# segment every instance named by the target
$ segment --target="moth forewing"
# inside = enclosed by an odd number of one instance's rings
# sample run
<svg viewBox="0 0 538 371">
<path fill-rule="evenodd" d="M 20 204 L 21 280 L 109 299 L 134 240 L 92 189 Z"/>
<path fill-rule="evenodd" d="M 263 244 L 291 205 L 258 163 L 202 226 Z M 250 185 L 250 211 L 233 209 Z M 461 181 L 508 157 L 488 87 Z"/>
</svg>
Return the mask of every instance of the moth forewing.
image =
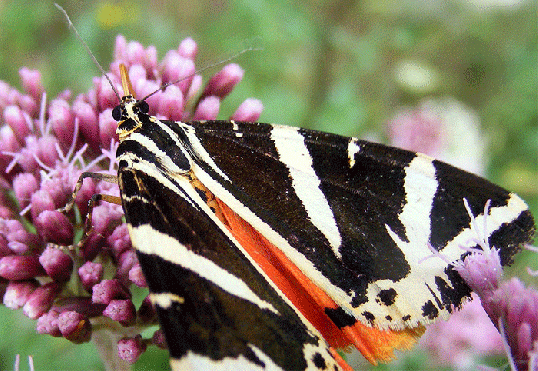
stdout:
<svg viewBox="0 0 538 371">
<path fill-rule="evenodd" d="M 271 365 L 285 369 L 348 367 L 333 349 L 355 345 L 371 363 L 393 359 L 393 349 L 408 349 L 423 332 L 423 326 L 451 312 L 469 297 L 470 289 L 453 268 L 482 237 L 501 251 L 504 265 L 533 234 L 534 222 L 523 200 L 481 178 L 417 153 L 336 135 L 274 125 L 230 121 L 182 122 L 164 121 L 147 115 L 147 104 L 134 99 L 125 67 L 121 69 L 122 85 L 131 94 L 121 99 L 118 132 L 121 142 L 118 150 L 120 189 L 132 239 L 152 293 L 175 365 L 190 363 L 224 367 L 228 361 L 243 365 Z M 253 318 L 263 324 L 264 332 L 246 331 L 245 326 Z M 487 226 L 479 237 L 472 220 Z M 305 362 L 291 363 L 288 351 L 293 352 Z"/>
<path fill-rule="evenodd" d="M 214 194 L 276 246 L 319 287 L 323 288 L 348 313 L 355 312 L 358 319 L 380 327 L 397 329 L 432 322 L 434 311 L 445 317 L 452 304 L 458 306 L 469 293 L 468 288 L 451 269 L 448 262 L 458 261 L 466 252 L 469 242 L 478 239 L 477 231 L 472 228 L 470 216 L 464 206 L 464 199 L 470 199 L 478 220 L 488 219 L 486 237 L 494 238 L 506 262 L 533 233 L 533 220 L 524 202 L 518 197 L 478 177 L 419 154 L 335 135 L 264 124 L 209 122 L 192 124 L 197 128 L 188 135 L 199 155 L 197 176 Z M 305 200 L 295 192 L 293 177 L 318 177 L 313 184 L 326 199 L 326 210 L 331 210 L 330 225 L 335 221 L 343 243 L 335 248 L 328 231 L 318 227 L 308 214 L 316 205 L 304 206 Z M 287 137 L 289 146 L 306 147 L 310 158 L 305 162 L 304 155 L 283 160 L 274 137 Z M 489 198 L 495 200 L 488 216 L 480 216 Z M 444 259 L 428 259 L 436 249 L 443 254 Z M 350 144 L 355 148 L 353 162 L 348 161 Z M 429 314 L 423 316 L 425 304 L 435 306 Z M 264 172 L 253 172 L 251 166 L 254 162 L 259 169 L 271 169 Z M 414 293 L 411 301 L 407 295 L 396 295 L 412 289 Z M 440 291 L 439 284 L 447 286 Z"/>
</svg>

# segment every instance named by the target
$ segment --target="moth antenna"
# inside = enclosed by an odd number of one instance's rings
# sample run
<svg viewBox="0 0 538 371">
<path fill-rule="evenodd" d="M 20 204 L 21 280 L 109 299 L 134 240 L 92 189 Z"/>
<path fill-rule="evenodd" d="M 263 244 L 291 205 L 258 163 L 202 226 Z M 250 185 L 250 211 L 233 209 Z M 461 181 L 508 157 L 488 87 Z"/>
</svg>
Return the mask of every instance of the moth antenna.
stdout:
<svg viewBox="0 0 538 371">
<path fill-rule="evenodd" d="M 87 44 L 78 32 L 67 13 L 59 4 L 55 3 L 54 4 L 64 15 L 68 23 L 68 25 L 73 31 L 75 35 L 79 40 L 82 44 L 93 61 L 97 66 L 101 72 L 103 76 L 107 79 L 112 89 L 117 97 L 119 101 L 121 101 L 121 97 L 117 90 L 115 89 L 114 85 L 108 75 L 104 70 L 92 52 Z"/>
<path fill-rule="evenodd" d="M 185 80 L 198 74 L 206 70 L 210 69 L 219 65 L 227 63 L 237 58 L 243 54 L 251 51 L 255 51 L 262 50 L 262 48 L 254 45 L 246 47 L 238 52 L 233 54 L 225 59 L 214 62 L 207 65 L 200 69 L 198 69 L 193 73 L 180 79 L 164 84 L 155 91 L 149 94 L 140 100 L 145 100 L 155 94 L 159 91 L 164 91 L 167 87 L 175 84 Z"/>
</svg>

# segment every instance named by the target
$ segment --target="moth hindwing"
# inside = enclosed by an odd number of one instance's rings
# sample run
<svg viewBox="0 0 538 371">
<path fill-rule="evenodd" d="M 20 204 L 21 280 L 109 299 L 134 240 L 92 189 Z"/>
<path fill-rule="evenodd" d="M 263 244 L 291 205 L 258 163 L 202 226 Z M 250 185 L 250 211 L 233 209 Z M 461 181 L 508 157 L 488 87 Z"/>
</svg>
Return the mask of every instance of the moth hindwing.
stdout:
<svg viewBox="0 0 538 371">
<path fill-rule="evenodd" d="M 517 196 L 481 178 L 420 154 L 332 134 L 266 124 L 228 121 L 182 122 L 160 120 L 147 114 L 147 104 L 134 98 L 123 66 L 124 95 L 121 104 L 115 111 L 120 142 L 117 152 L 119 185 L 129 231 L 148 283 L 168 345 L 173 369 L 215 369 L 233 367 L 240 369 L 330 370 L 348 367 L 334 349 L 355 346 L 371 362 L 391 360 L 394 349 L 408 349 L 430 321 L 447 316 L 454 306 L 458 307 L 470 296 L 470 290 L 450 264 L 464 258 L 467 248 L 475 248 L 480 238 L 499 250 L 503 264 L 508 264 L 521 245 L 531 239 L 535 222 L 523 201 Z M 485 225 L 485 230 L 477 231 L 474 225 Z M 445 258 L 430 258 L 434 251 Z M 466 199 L 472 216 L 464 205 Z"/>
</svg>

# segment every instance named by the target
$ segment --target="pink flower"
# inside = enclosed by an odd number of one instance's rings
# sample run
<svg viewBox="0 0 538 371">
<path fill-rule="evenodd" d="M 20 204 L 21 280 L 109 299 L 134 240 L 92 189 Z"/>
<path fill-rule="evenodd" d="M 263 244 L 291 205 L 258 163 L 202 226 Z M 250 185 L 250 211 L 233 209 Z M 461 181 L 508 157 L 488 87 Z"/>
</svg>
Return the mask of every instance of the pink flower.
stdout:
<svg viewBox="0 0 538 371">
<path fill-rule="evenodd" d="M 139 334 L 133 338 L 124 338 L 119 341 L 118 346 L 118 353 L 120 358 L 132 364 L 136 362 L 136 361 L 140 356 L 146 349 L 146 344 L 143 340 Z"/>
<path fill-rule="evenodd" d="M 124 326 L 128 326 L 133 325 L 136 319 L 136 308 L 131 300 L 112 300 L 103 312 L 103 315 L 108 317 L 115 321 L 117 321 Z"/>
<path fill-rule="evenodd" d="M 103 267 L 101 264 L 88 261 L 78 269 L 78 273 L 80 278 L 81 283 L 85 289 L 90 293 L 93 287 L 93 286 L 100 282 L 103 277 Z"/>
<path fill-rule="evenodd" d="M 497 250 L 490 248 L 488 241 L 479 235 L 476 240 L 478 248 L 472 250 L 463 262 L 456 263 L 454 267 L 469 286 L 480 298 L 482 306 L 493 325 L 497 327 L 502 336 L 504 347 L 507 353 L 513 370 L 524 371 L 534 371 L 536 362 L 536 344 L 538 344 L 538 291 L 532 288 L 528 288 L 516 277 L 506 282 L 501 282 L 502 269 L 500 256 Z M 471 222 L 477 233 L 486 236 L 485 231 L 480 232 L 479 227 L 466 201 L 465 202 Z M 484 210 L 484 215 L 489 215 L 489 201 Z M 454 328 L 454 332 L 461 332 L 461 329 Z M 484 227 L 488 221 L 484 217 Z"/>
<path fill-rule="evenodd" d="M 176 50 L 169 51 L 162 61 L 158 61 L 155 46 L 143 47 L 140 43 L 118 36 L 108 76 L 113 84 L 113 88 L 104 76 L 93 78 L 93 88 L 71 101 L 71 93 L 66 90 L 46 104 L 40 72 L 22 68 L 20 72 L 24 93 L 0 81 L 0 116 L 6 124 L 0 130 L 0 168 L 3 191 L 0 197 L 0 276 L 4 305 L 14 309 L 22 308 L 27 316 L 37 320 L 37 332 L 63 337 L 75 343 L 88 342 L 93 331 L 92 320 L 98 317 L 109 317 L 103 323 L 117 322 L 120 326 L 111 326 L 110 332 L 123 326 L 130 328 L 123 333 L 135 334 L 144 328 L 139 324 L 154 325 L 157 321 L 156 314 L 147 297 L 137 309 L 131 300 L 131 288 L 147 286 L 123 220 L 123 213 L 119 205 L 101 203 L 93 209 L 90 234 L 79 241 L 84 232 L 83 222 L 88 211 L 88 201 L 96 192 L 120 196 L 116 185 L 91 179 L 84 180 L 75 200 L 77 210 L 59 211 L 70 199 L 77 180 L 82 172 L 101 172 L 116 175 L 115 152 L 117 147 L 116 122 L 110 113 L 119 102 L 115 90 L 122 94 L 118 65 L 123 62 L 128 68 L 133 87 L 139 99 L 153 93 L 147 100 L 151 113 L 163 119 L 201 118 L 216 119 L 219 112 L 220 102 L 242 78 L 243 72 L 236 64 L 227 65 L 211 79 L 207 87 L 203 89 L 201 76 L 195 74 L 196 43 L 190 38 L 183 40 Z M 133 362 L 153 340 L 135 336 L 120 343 L 120 352 Z M 246 100 L 233 117 L 242 120 L 256 120 L 263 108 L 258 100 Z M 13 194 L 16 202 L 3 196 L 9 192 Z M 172 83 L 163 90 L 159 90 L 164 83 Z M 159 347 L 163 344 L 162 338 L 156 337 Z"/>
<path fill-rule="evenodd" d="M 472 110 L 453 98 L 430 99 L 422 101 L 417 107 L 403 108 L 398 112 L 387 125 L 387 130 L 390 144 L 402 148 L 423 153 L 458 167 L 477 174 L 483 174 L 485 166 L 484 159 L 484 139 L 480 131 L 480 124 L 478 116 Z"/>
<path fill-rule="evenodd" d="M 538 291 L 532 288 L 527 288 L 519 279 L 515 277 L 504 283 L 494 292 L 486 309 L 491 318 L 498 326 L 508 346 L 511 361 L 517 370 L 523 371 L 532 370 L 529 366 L 530 361 L 536 362 L 536 344 L 538 344 Z"/>
<path fill-rule="evenodd" d="M 243 76 L 244 72 L 237 64 L 231 63 L 226 66 L 209 81 L 206 86 L 202 94 L 202 97 L 211 96 L 216 96 L 220 98 L 223 98 L 230 93 L 238 82 L 240 82 Z"/>
<path fill-rule="evenodd" d="M 91 339 L 92 327 L 88 318 L 82 314 L 78 312 L 74 311 L 68 311 L 61 313 L 58 317 L 58 326 L 59 330 L 64 337 L 69 340 L 77 344 L 87 342 Z"/>
<path fill-rule="evenodd" d="M 447 321 L 440 321 L 428 326 L 426 332 L 420 340 L 420 345 L 429 351 L 439 364 L 452 366 L 457 369 L 472 369 L 481 358 L 486 356 L 503 354 L 503 346 L 501 336 L 482 307 L 478 296 L 473 293 L 473 300 L 465 304 L 461 310 L 455 311 Z"/>
</svg>

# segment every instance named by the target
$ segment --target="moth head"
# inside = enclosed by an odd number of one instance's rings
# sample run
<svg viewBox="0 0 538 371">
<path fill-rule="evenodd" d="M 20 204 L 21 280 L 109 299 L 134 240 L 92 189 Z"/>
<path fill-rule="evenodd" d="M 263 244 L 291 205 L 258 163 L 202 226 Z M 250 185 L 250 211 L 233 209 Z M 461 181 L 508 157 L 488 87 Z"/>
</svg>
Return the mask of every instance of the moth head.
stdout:
<svg viewBox="0 0 538 371">
<path fill-rule="evenodd" d="M 128 119 L 133 113 L 134 115 L 141 114 L 147 114 L 149 111 L 149 106 L 147 102 L 142 100 L 138 101 L 131 96 L 124 96 L 121 103 L 115 107 L 112 111 L 112 116 L 114 120 L 118 121 L 122 121 Z"/>
<path fill-rule="evenodd" d="M 120 73 L 124 95 L 121 99 L 121 103 L 114 108 L 112 112 L 113 118 L 118 122 L 118 126 L 115 132 L 118 134 L 120 141 L 122 141 L 135 131 L 142 126 L 141 115 L 146 115 L 149 111 L 149 106 L 146 101 L 142 100 L 138 101 L 135 96 L 127 70 L 124 64 L 120 64 Z"/>
</svg>

